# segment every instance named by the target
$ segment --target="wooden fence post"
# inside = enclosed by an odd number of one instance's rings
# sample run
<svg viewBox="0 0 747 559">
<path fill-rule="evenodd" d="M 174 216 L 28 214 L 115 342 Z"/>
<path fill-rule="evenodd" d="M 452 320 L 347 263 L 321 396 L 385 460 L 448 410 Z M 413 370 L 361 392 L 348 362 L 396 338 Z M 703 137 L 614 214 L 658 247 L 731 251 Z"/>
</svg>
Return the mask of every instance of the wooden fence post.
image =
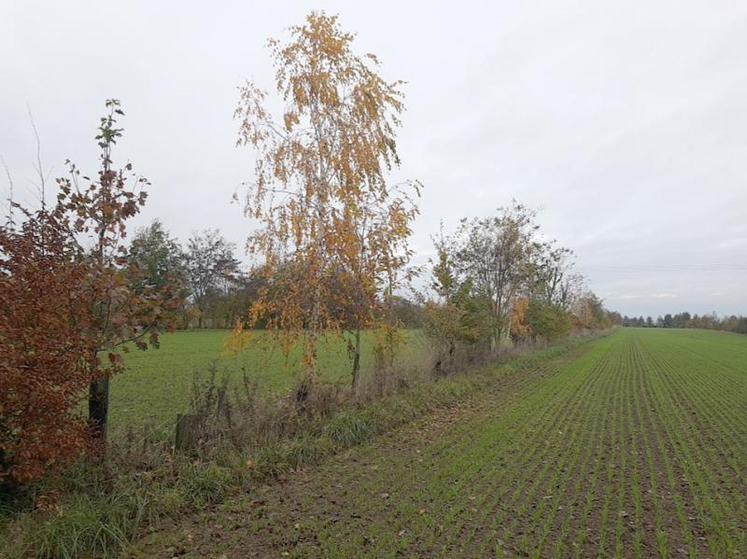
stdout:
<svg viewBox="0 0 747 559">
<path fill-rule="evenodd" d="M 198 447 L 199 437 L 200 417 L 196 414 L 177 414 L 175 440 L 175 451 L 193 451 Z"/>
</svg>

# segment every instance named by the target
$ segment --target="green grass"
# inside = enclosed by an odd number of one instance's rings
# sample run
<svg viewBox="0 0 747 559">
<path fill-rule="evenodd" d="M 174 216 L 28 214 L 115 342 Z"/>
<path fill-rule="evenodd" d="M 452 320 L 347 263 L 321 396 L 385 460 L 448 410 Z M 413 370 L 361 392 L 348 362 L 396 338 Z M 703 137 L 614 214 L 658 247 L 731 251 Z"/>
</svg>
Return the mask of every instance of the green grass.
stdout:
<svg viewBox="0 0 747 559">
<path fill-rule="evenodd" d="M 157 431 L 171 432 L 177 414 L 188 409 L 195 372 L 205 376 L 212 363 L 216 362 L 219 374 L 241 377 L 242 369 L 265 390 L 281 393 L 290 389 L 298 379 L 300 368 L 300 350 L 293 351 L 288 358 L 272 344 L 267 332 L 255 332 L 251 344 L 239 355 L 231 355 L 224 346 L 231 333 L 224 330 L 186 331 L 163 335 L 160 349 L 150 349 L 143 352 L 133 350 L 125 355 L 126 372 L 113 379 L 111 399 L 111 428 L 115 437 L 129 428 L 139 432 L 147 422 Z M 351 365 L 344 342 L 331 336 L 320 348 L 320 368 L 323 380 L 348 384 L 351 378 Z M 407 331 L 408 343 L 399 360 L 400 367 L 413 368 L 426 361 L 428 353 L 426 342 L 420 331 Z M 363 351 L 361 367 L 364 375 L 372 370 L 372 333 L 364 332 L 362 342 Z"/>
<path fill-rule="evenodd" d="M 195 537 L 187 556 L 254 553 L 300 557 L 382 557 L 405 556 L 452 557 L 743 557 L 747 551 L 747 481 L 747 337 L 717 332 L 624 329 L 551 360 L 495 378 L 478 399 L 445 415 L 424 418 L 391 435 L 325 462 L 320 468 L 256 496 L 232 499 L 207 518 L 186 522 Z M 370 426 L 362 416 L 341 416 L 326 435 L 344 441 L 349 437 L 368 439 Z M 217 540 L 194 526 L 211 523 L 234 526 Z"/>
</svg>

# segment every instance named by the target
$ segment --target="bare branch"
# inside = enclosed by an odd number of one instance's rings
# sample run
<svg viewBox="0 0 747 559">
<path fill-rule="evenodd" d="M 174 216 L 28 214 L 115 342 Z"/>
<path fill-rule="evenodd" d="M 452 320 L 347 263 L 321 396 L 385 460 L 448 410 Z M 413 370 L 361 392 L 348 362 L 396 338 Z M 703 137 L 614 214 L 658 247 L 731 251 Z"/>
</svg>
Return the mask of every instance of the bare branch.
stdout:
<svg viewBox="0 0 747 559">
<path fill-rule="evenodd" d="M 15 225 L 13 217 L 14 201 L 14 184 L 13 179 L 8 166 L 4 158 L 0 155 L 0 161 L 2 164 L 5 171 L 9 187 L 8 206 L 8 213 L 6 217 L 6 225 L 12 229 Z"/>
</svg>

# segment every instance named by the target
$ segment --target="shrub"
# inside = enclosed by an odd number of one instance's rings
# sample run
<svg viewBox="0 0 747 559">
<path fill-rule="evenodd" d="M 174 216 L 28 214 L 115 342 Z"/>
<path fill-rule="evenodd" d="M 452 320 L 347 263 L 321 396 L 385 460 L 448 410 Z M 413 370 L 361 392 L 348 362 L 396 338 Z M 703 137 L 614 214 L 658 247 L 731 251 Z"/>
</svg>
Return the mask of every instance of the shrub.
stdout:
<svg viewBox="0 0 747 559">
<path fill-rule="evenodd" d="M 7 484 L 26 483 L 42 476 L 47 469 L 59 467 L 79 456 L 86 446 L 85 421 L 73 412 L 84 390 L 93 379 L 95 370 L 91 360 L 95 353 L 95 345 L 77 325 L 90 323 L 91 318 L 87 308 L 80 305 L 81 289 L 86 277 L 86 268 L 83 263 L 70 259 L 66 249 L 67 238 L 64 223 L 51 213 L 41 211 L 29 217 L 20 229 L 0 227 L 0 370 L 0 469 L 0 482 Z"/>
<path fill-rule="evenodd" d="M 536 301 L 531 301 L 526 311 L 526 320 L 529 325 L 531 333 L 536 338 L 540 338 L 549 341 L 554 341 L 569 335 L 572 325 L 572 320 L 571 315 L 557 306 Z"/>
</svg>

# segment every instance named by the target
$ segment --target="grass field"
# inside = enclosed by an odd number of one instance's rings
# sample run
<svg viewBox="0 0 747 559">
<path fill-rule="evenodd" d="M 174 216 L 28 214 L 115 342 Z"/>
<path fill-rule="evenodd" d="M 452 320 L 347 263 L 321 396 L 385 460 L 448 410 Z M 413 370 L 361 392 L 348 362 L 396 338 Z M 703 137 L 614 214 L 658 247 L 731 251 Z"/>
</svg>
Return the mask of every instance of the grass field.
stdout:
<svg viewBox="0 0 747 559">
<path fill-rule="evenodd" d="M 316 469 L 298 473 L 284 483 L 271 485 L 225 503 L 219 510 L 188 519 L 158 541 L 191 557 L 396 557 L 745 557 L 747 550 L 747 337 L 713 332 L 622 329 L 533 369 L 506 377 L 460 407 L 443 410 L 371 444 L 339 455 Z M 145 555 L 159 556 L 163 549 L 150 549 Z"/>
<path fill-rule="evenodd" d="M 211 363 L 216 364 L 219 375 L 241 376 L 243 371 L 268 391 L 283 392 L 289 390 L 298 379 L 300 368 L 300 351 L 295 351 L 287 358 L 272 343 L 266 332 L 255 332 L 252 343 L 238 355 L 229 353 L 225 348 L 230 332 L 225 330 L 180 331 L 162 336 L 160 349 L 150 349 L 144 352 L 133 350 L 125 355 L 126 372 L 113 380 L 111 402 L 111 427 L 115 436 L 129 427 L 139 431 L 146 422 L 158 430 L 171 431 L 177 414 L 188 409 L 195 373 L 206 379 Z M 331 337 L 322 344 L 320 352 L 320 367 L 324 381 L 350 383 L 351 365 L 344 342 L 337 338 Z M 405 368 L 415 367 L 427 358 L 428 352 L 425 340 L 419 330 L 407 331 L 407 344 L 398 362 Z M 371 371 L 373 359 L 371 349 L 373 340 L 371 332 L 364 332 L 362 342 L 363 352 L 361 366 L 364 374 Z"/>
</svg>

